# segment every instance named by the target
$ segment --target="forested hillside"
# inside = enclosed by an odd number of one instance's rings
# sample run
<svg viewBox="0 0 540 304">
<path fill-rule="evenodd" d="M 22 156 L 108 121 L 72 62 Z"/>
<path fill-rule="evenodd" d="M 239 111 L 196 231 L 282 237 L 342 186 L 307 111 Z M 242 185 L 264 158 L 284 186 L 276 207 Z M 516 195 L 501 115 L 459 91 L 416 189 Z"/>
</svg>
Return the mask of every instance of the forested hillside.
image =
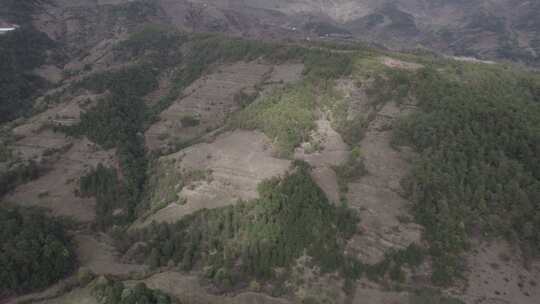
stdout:
<svg viewBox="0 0 540 304">
<path fill-rule="evenodd" d="M 0 12 L 23 26 L 0 37 L 0 286 L 0 302 L 67 303 L 334 303 L 338 304 L 383 303 L 506 303 L 535 304 L 540 292 L 540 75 L 510 64 L 461 61 L 430 52 L 399 53 L 349 41 L 343 44 L 332 40 L 372 28 L 375 41 L 391 32 L 414 41 L 426 33 L 412 13 L 416 0 L 385 5 L 358 1 L 343 15 L 347 1 L 320 1 L 321 6 L 340 8 L 331 12 L 337 23 L 317 13 L 302 24 L 313 3 L 293 1 L 282 7 L 279 1 L 232 2 L 229 11 L 211 1 L 203 4 L 180 1 L 85 1 L 66 3 L 52 0 L 45 5 L 40 1 L 11 1 Z M 461 31 L 470 34 L 462 46 L 466 48 L 474 35 L 468 28 L 502 32 L 498 44 L 510 43 L 503 21 L 479 14 L 476 21 L 459 30 L 441 29 L 432 35 L 453 35 Z M 45 64 L 58 69 L 59 79 L 54 85 L 34 75 Z M 459 4 L 439 1 L 421 9 L 425 12 Z M 279 40 L 266 39 L 269 34 L 285 33 Z M 244 32 L 255 39 L 229 37 Z M 371 13 L 359 17 L 359 8 Z M 207 29 L 226 33 L 199 33 Z M 307 39 L 320 31 L 323 37 Z"/>
<path fill-rule="evenodd" d="M 481 232 L 485 236 L 505 236 L 517 242 L 528 256 L 537 256 L 540 248 L 540 220 L 539 206 L 540 198 L 540 127 L 539 78 L 487 66 L 473 69 L 461 67 L 443 74 L 430 68 L 420 72 L 404 84 L 418 97 L 422 112 L 403 121 L 395 136 L 397 141 L 410 141 L 422 155 L 406 182 L 410 197 L 416 202 L 415 211 L 418 219 L 427 229 L 426 235 L 431 242 L 431 253 L 437 257 L 434 275 L 435 282 L 446 283 L 464 268 L 459 255 L 467 246 L 468 234 Z M 452 80 L 453 73 L 460 73 L 460 79 Z"/>
<path fill-rule="evenodd" d="M 324 272 L 340 271 L 344 273 L 348 272 L 346 259 L 343 255 L 343 246 L 356 230 L 357 216 L 345 206 L 336 207 L 329 204 L 324 194 L 309 176 L 310 169 L 306 163 L 298 163 L 290 174 L 281 179 L 273 179 L 259 185 L 260 199 L 252 202 L 240 202 L 234 207 L 195 213 L 174 224 L 165 224 L 155 225 L 145 230 L 123 236 L 119 241 L 122 247 L 127 249 L 134 243 L 143 241 L 146 245 L 137 249 L 141 252 L 132 253 L 154 268 L 169 264 L 180 265 L 184 270 L 203 269 L 206 277 L 226 291 L 242 283 L 248 283 L 251 279 L 270 280 L 284 280 L 275 277 L 274 269 L 279 266 L 290 270 L 295 260 L 305 254 L 311 256 Z M 274 288 L 286 288 L 280 285 Z"/>
</svg>

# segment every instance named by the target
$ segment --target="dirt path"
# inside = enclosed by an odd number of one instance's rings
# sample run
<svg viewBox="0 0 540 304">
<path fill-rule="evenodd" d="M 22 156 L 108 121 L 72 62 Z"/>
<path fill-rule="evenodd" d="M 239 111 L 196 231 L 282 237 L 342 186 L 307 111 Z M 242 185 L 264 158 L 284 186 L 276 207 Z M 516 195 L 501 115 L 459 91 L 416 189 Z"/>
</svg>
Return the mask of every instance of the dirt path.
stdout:
<svg viewBox="0 0 540 304">
<path fill-rule="evenodd" d="M 337 166 L 345 162 L 349 156 L 350 150 L 348 146 L 337 132 L 333 129 L 329 120 L 323 114 L 320 120 L 316 120 L 317 128 L 312 134 L 312 142 L 316 142 L 323 148 L 319 151 L 309 151 L 311 143 L 305 143 L 300 147 L 296 149 L 294 157 L 308 162 L 313 168 L 312 175 L 313 179 L 326 194 L 331 202 L 338 203 L 340 199 L 339 189 L 336 174 L 332 168 L 333 166 Z"/>
</svg>

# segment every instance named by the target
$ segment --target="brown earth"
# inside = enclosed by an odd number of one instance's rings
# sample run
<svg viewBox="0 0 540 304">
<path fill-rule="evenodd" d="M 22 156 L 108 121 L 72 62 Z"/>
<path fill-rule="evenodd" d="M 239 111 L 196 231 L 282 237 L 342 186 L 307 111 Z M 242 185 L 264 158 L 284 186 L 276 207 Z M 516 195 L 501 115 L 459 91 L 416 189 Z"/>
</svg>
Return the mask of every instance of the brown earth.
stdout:
<svg viewBox="0 0 540 304">
<path fill-rule="evenodd" d="M 325 193 L 331 202 L 338 203 L 340 199 L 339 189 L 336 174 L 332 168 L 345 162 L 350 154 L 350 150 L 348 146 L 337 132 L 332 127 L 330 122 L 323 113 L 321 119 L 316 121 L 317 129 L 311 133 L 311 142 L 305 143 L 295 150 L 294 158 L 303 160 L 307 162 L 313 167 L 312 176 L 314 180 Z M 312 151 L 315 142 L 322 147 L 319 151 Z"/>
<path fill-rule="evenodd" d="M 199 304 L 246 304 L 250 303 L 265 304 L 283 304 L 292 303 L 287 300 L 283 299 L 274 298 L 264 294 L 253 292 L 243 292 L 233 296 L 225 296 L 213 295 L 207 292 L 201 285 L 197 276 L 193 275 L 186 275 L 176 272 L 163 272 L 144 280 L 147 286 L 151 288 L 157 288 L 178 298 L 182 303 Z"/>
<path fill-rule="evenodd" d="M 392 130 L 393 123 L 396 119 L 414 111 L 414 105 L 397 104 L 393 101 L 388 101 L 382 106 L 371 105 L 365 93 L 357 92 L 363 89 L 342 82 L 338 87 L 349 100 L 351 109 L 367 117 L 375 113 L 375 118 L 370 122 L 366 133 L 359 145 L 368 174 L 357 181 L 349 184 L 347 196 L 347 200 L 350 206 L 360 211 L 361 220 L 360 229 L 362 233 L 355 235 L 349 243 L 347 250 L 356 255 L 365 263 L 374 264 L 382 260 L 385 252 L 392 248 L 398 249 L 403 248 L 414 242 L 420 242 L 422 229 L 419 225 L 402 222 L 401 218 L 410 218 L 409 212 L 410 202 L 403 198 L 400 181 L 407 173 L 410 166 L 405 148 L 401 153 L 391 146 Z"/>
<path fill-rule="evenodd" d="M 521 256 L 520 251 L 506 241 L 498 240 L 499 241 L 485 242 L 475 241 L 471 249 L 467 255 L 467 280 L 468 284 L 463 291 L 456 293 L 468 304 L 509 304 L 513 303 L 526 304 L 536 304 L 540 298 L 540 263 L 538 260 L 534 261 L 530 261 L 526 264 Z"/>
<path fill-rule="evenodd" d="M 85 288 L 77 288 L 64 294 L 61 296 L 56 298 L 33 302 L 39 304 L 99 304 L 93 295 L 90 286 Z"/>
<path fill-rule="evenodd" d="M 409 304 L 409 294 L 406 292 L 401 292 L 384 290 L 370 282 L 366 282 L 363 280 L 356 289 L 353 297 L 352 304 Z"/>
<path fill-rule="evenodd" d="M 177 100 L 159 115 L 159 121 L 153 124 L 145 133 L 147 147 L 151 150 L 159 149 L 172 144 L 187 142 L 202 135 L 210 130 L 222 126 L 229 114 L 239 109 L 239 105 L 234 100 L 235 94 L 246 88 L 251 88 L 262 81 L 272 70 L 272 66 L 255 62 L 247 63 L 241 62 L 217 68 L 214 72 L 196 81 L 184 91 L 184 96 Z M 200 121 L 196 126 L 183 126 L 181 120 L 186 115 Z"/>
<path fill-rule="evenodd" d="M 35 180 L 29 182 L 18 187 L 4 198 L 5 201 L 11 202 L 17 205 L 43 207 L 51 211 L 53 215 L 60 216 L 69 216 L 79 221 L 86 222 L 90 222 L 94 220 L 95 216 L 95 199 L 78 197 L 75 192 L 79 189 L 78 179 L 86 172 L 100 163 L 107 165 L 116 165 L 114 151 L 104 151 L 100 150 L 92 143 L 87 140 L 77 140 L 68 145 L 69 149 L 64 153 L 60 153 L 51 169 Z M 43 140 L 47 142 L 47 137 Z"/>
<path fill-rule="evenodd" d="M 402 69 L 409 70 L 417 70 L 424 67 L 423 66 L 423 65 L 416 63 L 403 61 L 394 58 L 386 57 L 379 58 L 385 66 L 392 68 Z"/>
<path fill-rule="evenodd" d="M 153 221 L 164 222 L 172 222 L 203 208 L 214 208 L 226 206 L 236 203 L 238 199 L 249 200 L 257 197 L 256 187 L 262 180 L 282 174 L 290 167 L 290 161 L 276 158 L 272 156 L 271 142 L 265 135 L 259 132 L 238 130 L 220 135 L 213 142 L 198 144 L 171 155 L 165 156 L 163 160 L 174 160 L 175 165 L 173 171 L 189 173 L 195 170 L 209 172 L 210 176 L 186 185 L 178 191 L 179 197 L 183 204 L 173 202 L 141 222 L 135 224 L 136 227 L 149 224 Z"/>
<path fill-rule="evenodd" d="M 78 259 L 80 266 L 85 268 L 97 275 L 127 275 L 136 272 L 140 273 L 147 270 L 147 266 L 143 265 L 129 264 L 123 263 L 120 256 L 116 251 L 113 245 L 113 240 L 105 234 L 100 234 L 96 235 L 90 234 L 77 234 L 74 238 L 77 246 L 76 250 Z"/>
</svg>

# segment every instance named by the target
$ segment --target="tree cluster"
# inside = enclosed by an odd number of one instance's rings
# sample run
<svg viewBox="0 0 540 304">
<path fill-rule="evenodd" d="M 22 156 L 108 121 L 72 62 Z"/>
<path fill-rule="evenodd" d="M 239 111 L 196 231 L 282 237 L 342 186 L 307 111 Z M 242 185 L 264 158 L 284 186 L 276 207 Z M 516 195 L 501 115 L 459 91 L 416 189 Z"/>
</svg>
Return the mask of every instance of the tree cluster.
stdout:
<svg viewBox="0 0 540 304">
<path fill-rule="evenodd" d="M 321 189 L 312 181 L 306 164 L 300 162 L 292 173 L 280 179 L 276 178 L 262 183 L 259 187 L 260 199 L 248 202 L 239 202 L 234 206 L 210 210 L 203 210 L 188 216 L 173 224 L 155 224 L 145 229 L 121 236 L 119 240 L 120 246 L 127 250 L 134 242 L 144 242 L 146 246 L 139 246 L 136 253 L 131 250 L 132 258 L 143 260 L 152 267 L 175 265 L 185 270 L 196 268 L 203 269 L 206 277 L 218 286 L 226 290 L 252 278 L 265 279 L 275 278 L 274 269 L 278 267 L 291 267 L 296 259 L 305 254 L 311 255 L 323 271 L 343 270 L 345 263 L 343 252 L 346 241 L 355 232 L 358 219 L 357 215 L 345 206 L 337 207 L 329 203 Z"/>
<path fill-rule="evenodd" d="M 75 254 L 72 249 L 72 244 L 65 232 L 63 226 L 59 221 L 47 217 L 40 211 L 28 209 L 14 209 L 0 208 L 0 296 L 21 293 L 44 288 L 60 279 L 73 270 L 76 262 Z"/>
<path fill-rule="evenodd" d="M 538 82 L 529 74 L 519 74 L 496 67 L 472 66 L 456 67 L 458 77 L 452 78 L 441 72 L 428 68 L 411 75 L 411 89 L 420 102 L 421 112 L 401 122 L 396 134 L 396 141 L 407 141 L 413 144 L 421 155 L 406 183 L 409 194 L 415 203 L 415 211 L 418 221 L 426 227 L 426 237 L 431 242 L 430 250 L 435 259 L 433 278 L 436 283 L 446 284 L 459 275 L 463 265 L 460 255 L 468 246 L 468 238 L 471 234 L 489 236 L 505 236 L 519 243 L 527 255 L 540 253 L 540 104 L 535 99 Z"/>
<path fill-rule="evenodd" d="M 85 197 L 92 196 L 96 197 L 96 224 L 98 229 L 104 229 L 114 224 L 121 224 L 125 218 L 125 214 L 115 214 L 116 210 L 125 211 L 128 196 L 123 185 L 119 180 L 115 169 L 106 167 L 100 164 L 96 168 L 80 179 L 80 195 Z"/>
</svg>

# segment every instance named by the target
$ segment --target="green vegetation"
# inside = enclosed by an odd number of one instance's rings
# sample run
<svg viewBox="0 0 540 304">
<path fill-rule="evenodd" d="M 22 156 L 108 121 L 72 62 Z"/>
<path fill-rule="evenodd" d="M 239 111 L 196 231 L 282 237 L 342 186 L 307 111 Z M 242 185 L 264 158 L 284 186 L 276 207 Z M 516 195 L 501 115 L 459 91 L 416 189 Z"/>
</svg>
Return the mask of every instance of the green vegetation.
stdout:
<svg viewBox="0 0 540 304">
<path fill-rule="evenodd" d="M 81 122 L 77 125 L 63 129 L 66 133 L 76 136 L 85 135 L 95 142 L 106 148 L 116 147 L 125 181 L 123 186 L 129 195 L 125 196 L 128 215 L 128 219 L 133 220 L 143 193 L 146 177 L 146 171 L 147 161 L 145 153 L 143 133 L 147 110 L 144 101 L 140 98 L 157 87 L 157 72 L 148 65 L 142 64 L 128 67 L 117 71 L 111 71 L 97 74 L 83 80 L 78 86 L 98 92 L 109 91 L 111 96 L 99 101 L 98 105 L 81 115 Z"/>
<path fill-rule="evenodd" d="M 147 22 L 149 16 L 155 16 L 159 13 L 159 8 L 155 0 L 133 0 L 126 3 L 119 5 L 112 6 L 111 12 L 115 18 L 125 18 L 129 20 L 134 23 L 140 23 Z"/>
<path fill-rule="evenodd" d="M 44 34 L 30 27 L 28 28 L 24 27 L 14 31 L 10 32 L 0 36 L 0 123 L 15 119 L 27 113 L 32 109 L 33 99 L 38 91 L 45 86 L 45 81 L 37 76 L 31 74 L 30 72 L 44 63 L 46 56 L 46 50 L 53 46 L 52 41 Z"/>
<path fill-rule="evenodd" d="M 271 179 L 259 185 L 260 199 L 249 202 L 240 202 L 234 206 L 209 210 L 203 210 L 188 216 L 174 224 L 156 224 L 148 228 L 123 237 L 119 241 L 120 245 L 126 249 L 132 244 L 138 241 L 145 241 L 147 246 L 139 247 L 139 252 L 133 255 L 141 257 L 152 267 L 156 267 L 173 264 L 187 270 L 198 267 L 204 270 L 205 276 L 221 288 L 228 289 L 240 282 L 249 282 L 250 278 L 273 279 L 275 267 L 290 267 L 296 259 L 305 254 L 312 256 L 317 264 L 325 271 L 342 270 L 345 264 L 343 253 L 345 242 L 355 231 L 358 219 L 355 213 L 345 207 L 335 207 L 329 203 L 323 193 L 311 179 L 307 164 L 298 162 L 293 172 L 281 179 Z"/>
<path fill-rule="evenodd" d="M 121 183 L 118 179 L 116 171 L 114 168 L 106 168 L 100 163 L 96 168 L 80 179 L 80 195 L 84 197 L 92 196 L 96 196 L 96 224 L 99 229 L 104 229 L 114 224 L 121 224 L 124 214 L 114 214 L 114 210 L 123 210 L 128 207 L 125 205 L 127 201 L 127 194 Z"/>
<path fill-rule="evenodd" d="M 142 303 L 147 304 L 167 304 L 176 303 L 176 301 L 168 295 L 158 290 L 150 289 L 143 283 L 139 283 L 132 287 L 127 287 L 120 281 L 109 280 L 105 278 L 100 278 L 93 290 L 93 294 L 100 304 L 138 304 Z"/>
<path fill-rule="evenodd" d="M 440 284 L 449 284 L 462 270 L 461 255 L 468 246 L 468 235 L 475 230 L 486 236 L 506 236 L 519 242 L 527 255 L 537 255 L 540 251 L 540 146 L 540 105 L 537 100 L 538 78 L 527 74 L 520 74 L 500 66 L 470 65 L 454 65 L 442 72 L 427 68 L 411 75 L 408 81 L 410 89 L 420 102 L 421 112 L 401 122 L 394 139 L 396 144 L 412 143 L 421 155 L 406 183 L 409 195 L 415 203 L 415 212 L 417 220 L 426 227 L 426 237 L 430 242 L 430 252 L 433 257 L 433 281 Z"/>
<path fill-rule="evenodd" d="M 248 61 L 270 54 L 276 47 L 266 43 L 246 40 L 226 38 L 218 35 L 202 34 L 183 34 L 167 28 L 155 26 L 147 26 L 141 31 L 132 35 L 125 41 L 119 44 L 116 49 L 117 56 L 130 60 L 136 60 L 150 64 L 151 66 L 171 71 L 173 76 L 172 82 L 173 86 L 168 94 L 149 111 L 150 118 L 158 114 L 179 97 L 187 86 L 197 79 L 215 63 L 232 62 L 243 60 Z"/>
<path fill-rule="evenodd" d="M 185 203 L 185 199 L 180 198 L 178 194 L 183 188 L 185 186 L 194 181 L 207 179 L 210 175 L 208 171 L 202 171 L 202 170 L 186 172 L 187 171 L 180 172 L 177 167 L 175 159 L 160 158 L 153 162 L 150 168 L 148 176 L 147 196 L 144 202 L 149 205 L 145 207 L 152 213 L 172 203 L 176 203 L 181 204 Z"/>
<path fill-rule="evenodd" d="M 166 67 L 176 66 L 181 63 L 183 57 L 179 50 L 182 44 L 187 41 L 187 36 L 168 28 L 156 25 L 146 25 L 143 29 L 130 35 L 127 39 L 118 43 L 114 48 L 116 58 L 127 60 L 137 58 L 152 62 L 161 68 Z"/>
<path fill-rule="evenodd" d="M 214 64 L 241 61 L 250 61 L 260 58 L 276 63 L 291 61 L 303 62 L 306 66 L 304 73 L 309 79 L 319 82 L 333 79 L 350 73 L 352 65 L 352 55 L 319 48 L 310 49 L 298 46 L 286 46 L 258 41 L 239 39 L 213 34 L 185 34 L 160 26 L 151 25 L 143 28 L 140 32 L 133 34 L 125 41 L 118 45 L 116 54 L 121 58 L 149 63 L 153 66 L 163 68 L 168 67 L 173 69 L 173 87 L 168 95 L 152 109 L 152 113 L 159 113 L 182 94 L 183 89 L 197 79 Z"/>
<path fill-rule="evenodd" d="M 121 69 L 93 74 L 79 83 L 78 86 L 99 93 L 109 90 L 113 93 L 118 95 L 123 94 L 138 97 L 142 97 L 158 87 L 157 78 L 159 70 L 149 64 L 138 64 Z"/>
<path fill-rule="evenodd" d="M 4 195 L 15 188 L 16 186 L 28 181 L 32 180 L 38 177 L 40 173 L 40 169 L 36 163 L 32 160 L 27 162 L 16 162 L 12 164 L 7 168 L 0 170 L 0 197 Z"/>
<path fill-rule="evenodd" d="M 399 250 L 391 250 L 385 253 L 385 257 L 384 260 L 374 265 L 363 265 L 368 278 L 374 281 L 384 280 L 387 275 L 390 280 L 400 283 L 405 283 L 405 273 L 402 268 L 406 266 L 410 269 L 413 269 L 420 266 L 424 260 L 425 256 L 424 250 L 419 246 L 413 243 L 406 248 Z"/>
<path fill-rule="evenodd" d="M 148 180 L 149 198 L 149 206 L 151 211 L 159 209 L 179 200 L 178 193 L 184 186 L 184 181 L 181 172 L 177 171 L 175 166 L 175 162 L 171 160 L 166 159 L 164 160 L 156 160 L 151 167 Z"/>
<path fill-rule="evenodd" d="M 328 50 L 318 49 L 312 49 L 290 46 L 278 51 L 269 56 L 270 60 L 284 61 L 289 60 L 299 60 L 305 64 L 305 81 L 298 84 L 292 85 L 277 89 L 273 93 L 254 102 L 250 101 L 248 105 L 231 120 L 231 127 L 261 130 L 275 141 L 280 155 L 284 157 L 290 157 L 299 144 L 309 139 L 310 132 L 315 126 L 315 118 L 314 109 L 322 102 L 327 103 L 336 102 L 336 97 L 332 96 L 333 80 L 341 76 L 345 76 L 351 73 L 352 69 L 351 54 L 334 53 Z M 324 101 L 318 99 L 318 95 L 323 96 Z"/>
<path fill-rule="evenodd" d="M 334 51 L 322 49 L 310 49 L 302 48 L 300 49 L 292 48 L 285 58 L 287 60 L 299 58 L 305 65 L 304 73 L 309 81 L 310 80 L 317 82 L 315 83 L 325 82 L 329 82 L 340 77 L 349 75 L 352 70 L 352 54 L 342 53 Z M 295 54 L 296 52 L 300 54 Z"/>
<path fill-rule="evenodd" d="M 180 118 L 180 123 L 181 121 L 182 126 L 187 127 L 192 127 L 196 126 L 200 124 L 200 119 L 197 117 L 193 115 L 184 115 L 184 116 Z"/>
<path fill-rule="evenodd" d="M 294 148 L 304 141 L 309 139 L 310 132 L 315 126 L 314 121 L 315 117 L 313 112 L 314 104 L 314 98 L 312 87 L 308 84 L 299 84 L 301 85 L 290 86 L 283 89 L 278 89 L 268 96 L 250 105 L 233 118 L 232 123 L 234 127 L 249 129 L 259 129 L 276 141 L 279 150 L 279 154 L 283 156 L 290 156 L 294 153 Z"/>
<path fill-rule="evenodd" d="M 333 168 L 337 175 L 339 188 L 342 195 L 348 192 L 348 184 L 349 183 L 365 175 L 367 171 L 364 164 L 364 160 L 361 153 L 360 148 L 355 147 L 351 152 L 347 160 L 342 164 Z"/>
<path fill-rule="evenodd" d="M 72 250 L 71 242 L 65 233 L 62 224 L 56 220 L 48 218 L 40 211 L 28 209 L 8 209 L 4 206 L 0 211 L 0 297 L 45 288 L 63 277 L 74 269 L 75 263 L 75 255 Z"/>
<path fill-rule="evenodd" d="M 373 104 L 382 104 L 391 100 L 401 103 L 408 95 L 413 84 L 412 82 L 414 73 L 410 71 L 385 68 L 382 73 L 375 74 L 373 82 L 368 88 L 366 92 L 371 99 Z"/>
</svg>

